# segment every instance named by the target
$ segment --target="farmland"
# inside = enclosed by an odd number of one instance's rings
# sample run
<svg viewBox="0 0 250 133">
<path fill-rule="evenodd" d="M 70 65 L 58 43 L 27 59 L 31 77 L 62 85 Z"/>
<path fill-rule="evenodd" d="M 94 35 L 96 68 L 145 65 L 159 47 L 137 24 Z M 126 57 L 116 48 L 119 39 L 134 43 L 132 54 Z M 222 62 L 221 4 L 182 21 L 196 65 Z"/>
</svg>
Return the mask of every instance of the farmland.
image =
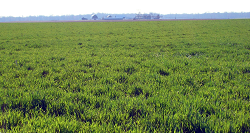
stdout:
<svg viewBox="0 0 250 133">
<path fill-rule="evenodd" d="M 122 22 L 50 23 L 0 23 L 0 132 L 128 132 L 132 131 L 137 132 L 250 132 L 250 28 L 250 20 L 200 20 L 178 21 L 156 21 Z"/>
</svg>

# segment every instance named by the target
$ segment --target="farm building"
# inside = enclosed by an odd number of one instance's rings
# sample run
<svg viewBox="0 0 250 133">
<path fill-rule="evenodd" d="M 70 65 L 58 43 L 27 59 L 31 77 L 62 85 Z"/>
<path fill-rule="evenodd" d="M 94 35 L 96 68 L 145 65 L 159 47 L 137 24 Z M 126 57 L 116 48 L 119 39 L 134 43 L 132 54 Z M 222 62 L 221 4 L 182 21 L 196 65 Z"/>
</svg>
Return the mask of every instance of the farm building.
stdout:
<svg viewBox="0 0 250 133">
<path fill-rule="evenodd" d="M 89 20 L 87 18 L 83 17 L 82 20 Z"/>
<path fill-rule="evenodd" d="M 137 13 L 134 19 L 134 20 L 147 19 L 160 19 L 160 15 L 158 13 L 157 15 L 155 14 L 150 13 L 152 14 L 142 14 L 138 13 L 138 15 Z"/>
<path fill-rule="evenodd" d="M 94 20 L 97 20 L 98 18 L 99 17 L 95 14 L 94 14 L 90 17 Z"/>
<path fill-rule="evenodd" d="M 103 16 L 102 20 L 121 20 L 125 19 L 125 17 L 121 18 L 123 17 L 115 17 L 117 16 L 113 17 L 110 15 L 109 14 L 106 18 L 104 17 Z"/>
</svg>

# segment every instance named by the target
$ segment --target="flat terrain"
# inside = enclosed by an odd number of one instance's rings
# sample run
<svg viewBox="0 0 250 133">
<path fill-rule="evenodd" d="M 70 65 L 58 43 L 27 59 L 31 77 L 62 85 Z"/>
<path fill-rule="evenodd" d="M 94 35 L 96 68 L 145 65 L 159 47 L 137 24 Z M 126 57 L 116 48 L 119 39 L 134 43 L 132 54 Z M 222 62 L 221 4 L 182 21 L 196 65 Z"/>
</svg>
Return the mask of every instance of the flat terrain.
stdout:
<svg viewBox="0 0 250 133">
<path fill-rule="evenodd" d="M 57 21 L 58 20 L 50 21 L 21 21 L 5 22 L 0 22 L 1 23 L 41 23 L 45 22 L 46 23 L 50 22 L 54 23 L 59 22 L 130 22 L 145 21 L 180 21 L 195 20 L 221 20 L 219 19 L 150 19 L 152 20 L 147 19 L 135 20 L 130 19 L 127 19 L 123 20 L 72 20 L 64 21 L 66 20 L 60 21 L 61 20 Z"/>
<path fill-rule="evenodd" d="M 96 23 L 92 22 L 84 23 L 65 22 L 57 23 L 0 23 L 0 30 L 0 132 L 133 132 L 250 132 L 250 37 L 250 20 L 232 20 L 152 21 L 110 22 Z"/>
</svg>

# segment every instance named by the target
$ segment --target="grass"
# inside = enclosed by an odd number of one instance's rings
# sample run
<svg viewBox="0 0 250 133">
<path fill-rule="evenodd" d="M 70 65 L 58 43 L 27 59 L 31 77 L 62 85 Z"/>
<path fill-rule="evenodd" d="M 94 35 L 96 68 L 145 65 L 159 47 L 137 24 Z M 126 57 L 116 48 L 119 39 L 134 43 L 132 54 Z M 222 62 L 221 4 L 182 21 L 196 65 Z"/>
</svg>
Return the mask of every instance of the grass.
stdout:
<svg viewBox="0 0 250 133">
<path fill-rule="evenodd" d="M 131 132 L 250 132 L 250 105 L 249 101 L 250 91 L 250 47 L 249 40 L 250 31 L 249 20 L 195 20 L 191 21 L 176 21 L 122 22 L 70 23 L 0 23 L 0 103 L 1 107 L 0 116 L 0 131 L 7 132 Z"/>
</svg>

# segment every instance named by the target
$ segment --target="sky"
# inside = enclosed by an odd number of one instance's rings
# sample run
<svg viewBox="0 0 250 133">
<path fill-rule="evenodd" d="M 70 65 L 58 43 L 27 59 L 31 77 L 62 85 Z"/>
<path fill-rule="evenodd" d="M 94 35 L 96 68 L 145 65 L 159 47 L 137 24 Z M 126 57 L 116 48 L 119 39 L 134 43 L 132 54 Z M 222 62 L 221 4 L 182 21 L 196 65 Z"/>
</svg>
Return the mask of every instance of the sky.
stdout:
<svg viewBox="0 0 250 133">
<path fill-rule="evenodd" d="M 143 0 L 83 0 L 0 0 L 0 17 L 6 16 L 20 17 L 45 15 L 44 16 L 76 15 L 80 15 L 98 13 L 108 13 L 112 14 L 131 13 L 150 13 L 150 12 L 162 14 L 180 14 L 185 13 L 189 14 L 193 13 L 197 13 L 232 12 L 250 12 L 250 7 L 249 9 L 250 1 L 248 0 L 187 0 L 153 0 L 149 1 Z"/>
</svg>

